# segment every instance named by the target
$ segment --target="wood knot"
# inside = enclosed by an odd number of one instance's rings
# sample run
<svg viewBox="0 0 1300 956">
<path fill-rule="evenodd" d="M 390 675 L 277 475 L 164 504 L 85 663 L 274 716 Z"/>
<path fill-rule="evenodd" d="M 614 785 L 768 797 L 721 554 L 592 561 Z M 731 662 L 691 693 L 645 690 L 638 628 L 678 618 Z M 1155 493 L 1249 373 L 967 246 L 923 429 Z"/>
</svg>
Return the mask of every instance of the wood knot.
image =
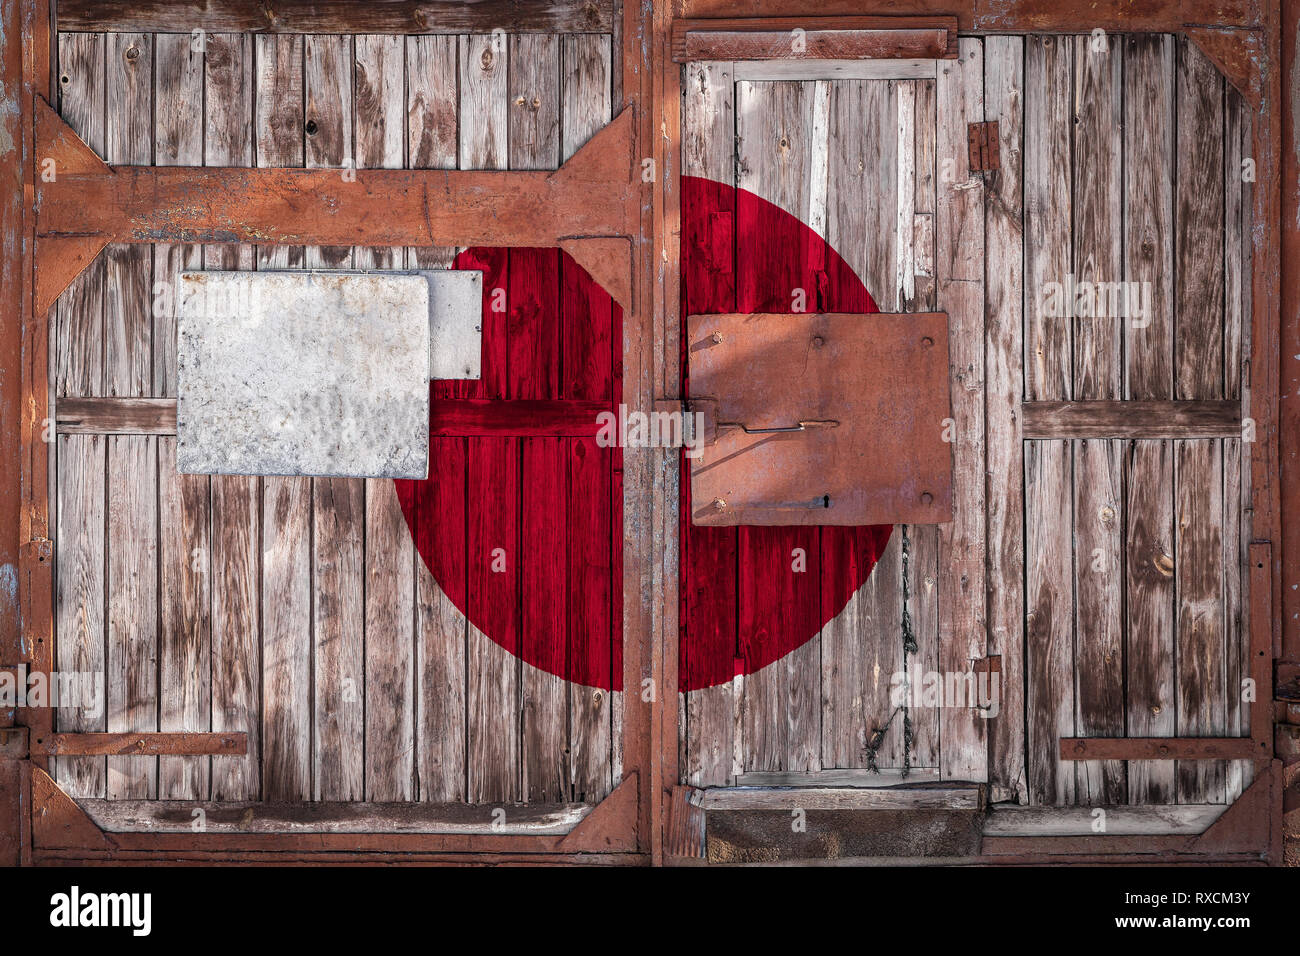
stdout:
<svg viewBox="0 0 1300 956">
<path fill-rule="evenodd" d="M 1172 577 L 1174 572 L 1174 562 L 1172 557 L 1166 553 L 1160 552 L 1153 558 L 1153 565 L 1160 575 L 1167 578 Z"/>
</svg>

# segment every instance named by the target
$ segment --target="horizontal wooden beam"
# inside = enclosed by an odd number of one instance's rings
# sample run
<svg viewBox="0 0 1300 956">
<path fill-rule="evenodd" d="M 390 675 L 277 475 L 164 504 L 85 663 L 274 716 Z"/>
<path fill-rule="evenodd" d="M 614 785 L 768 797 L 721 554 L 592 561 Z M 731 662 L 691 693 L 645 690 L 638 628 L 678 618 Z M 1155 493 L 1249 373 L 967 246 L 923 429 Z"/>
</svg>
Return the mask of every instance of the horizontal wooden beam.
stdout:
<svg viewBox="0 0 1300 956">
<path fill-rule="evenodd" d="M 1060 759 L 1065 761 L 1126 760 L 1166 760 L 1253 759 L 1258 756 L 1257 742 L 1252 739 L 1241 737 L 1218 738 L 1086 738 L 1064 737 L 1060 739 Z"/>
<path fill-rule="evenodd" d="M 1227 804 L 1193 804 L 1187 805 L 1116 806 L 1105 808 L 1104 830 L 1098 830 L 1098 819 L 1092 806 L 1066 807 L 1027 807 L 994 805 L 985 820 L 983 830 L 984 836 L 1007 837 L 1043 837 L 1090 836 L 1102 833 L 1112 836 L 1165 835 L 1195 835 L 1204 832 L 1227 810 Z"/>
<path fill-rule="evenodd" d="M 57 30 L 162 33 L 188 33 L 198 28 L 211 33 L 412 34 L 489 34 L 497 30 L 513 33 L 608 33 L 613 25 L 613 0 L 473 0 L 282 0 L 59 0 L 57 7 Z"/>
<path fill-rule="evenodd" d="M 70 397 L 55 399 L 55 416 L 56 432 L 66 434 L 119 434 L 172 435 L 176 434 L 176 398 L 96 397 Z"/>
<path fill-rule="evenodd" d="M 1077 402 L 1027 402 L 1022 405 L 1022 437 L 1026 439 L 1177 439 L 1242 437 L 1241 403 L 1237 401 L 1081 401 Z"/>
<path fill-rule="evenodd" d="M 609 402 L 569 400 L 435 399 L 430 402 L 430 434 L 436 437 L 595 437 L 601 430 L 600 413 L 614 411 Z M 63 434 L 114 434 L 175 435 L 177 428 L 177 399 L 171 398 L 96 397 L 56 398 L 55 409 L 56 432 Z"/>
<path fill-rule="evenodd" d="M 68 755 L 88 756 L 161 755 L 200 756 L 207 755 L 247 755 L 247 733 L 182 732 L 143 732 L 121 733 L 84 732 L 80 733 L 52 733 L 31 740 L 31 753 L 45 756 Z"/>
<path fill-rule="evenodd" d="M 614 411 L 608 402 L 557 400 L 433 399 L 430 409 L 430 434 L 435 437 L 595 437 L 601 429 L 599 414 Z"/>
<path fill-rule="evenodd" d="M 955 17 L 905 17 L 867 16 L 831 18 L 778 18 L 679 20 L 673 24 L 671 45 L 673 62 L 716 60 L 933 59 L 957 56 L 957 21 Z"/>
<path fill-rule="evenodd" d="M 974 786 L 930 787 L 922 788 L 905 786 L 879 789 L 818 787 L 796 788 L 742 787 L 709 788 L 692 794 L 692 802 L 706 811 L 812 810 L 911 810 L 918 809 L 977 810 L 981 807 L 979 787 Z"/>
<path fill-rule="evenodd" d="M 77 802 L 99 829 L 112 833 L 191 833 L 195 808 L 203 811 L 206 833 L 255 834 L 413 834 L 424 833 L 461 834 L 565 835 L 571 832 L 594 809 L 587 803 L 538 803 L 523 805 L 408 803 L 328 802 L 306 803 L 214 802 L 142 800 L 138 801 L 89 799 Z"/>
<path fill-rule="evenodd" d="M 42 99 L 37 104 L 37 155 L 58 171 L 53 181 L 37 183 L 37 310 L 43 312 L 108 242 L 248 243 L 262 245 L 465 246 L 562 247 L 594 277 L 630 276 L 630 243 L 569 243 L 576 238 L 633 237 L 639 230 L 640 177 L 634 174 L 632 110 L 624 110 L 557 170 L 507 171 L 409 169 L 364 169 L 106 166 Z M 626 278 L 609 291 L 626 303 Z M 605 259 L 624 259 L 613 270 Z"/>
</svg>

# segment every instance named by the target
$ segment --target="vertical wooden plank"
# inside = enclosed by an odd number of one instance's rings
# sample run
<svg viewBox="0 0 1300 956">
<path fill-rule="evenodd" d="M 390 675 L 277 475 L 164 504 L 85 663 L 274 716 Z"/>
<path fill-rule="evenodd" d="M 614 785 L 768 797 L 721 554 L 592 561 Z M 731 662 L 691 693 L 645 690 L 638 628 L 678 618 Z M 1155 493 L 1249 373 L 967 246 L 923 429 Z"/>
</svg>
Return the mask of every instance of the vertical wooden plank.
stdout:
<svg viewBox="0 0 1300 956">
<path fill-rule="evenodd" d="M 312 649 L 311 669 L 312 795 L 317 800 L 365 800 L 365 699 L 366 695 L 364 581 L 365 483 L 362 479 L 334 479 L 312 481 L 312 569 L 311 592 Z M 354 166 L 353 77 L 353 38 L 336 35 L 303 38 L 304 165 L 344 170 Z M 352 268 L 352 247 L 306 247 L 304 265 L 313 268 Z"/>
<path fill-rule="evenodd" d="M 712 580 L 683 580 L 681 672 L 685 675 L 704 668 L 691 658 L 696 655 L 702 660 L 734 657 L 736 645 L 736 608 L 735 579 L 737 534 L 733 528 L 714 535 L 693 534 L 688 521 L 682 526 L 682 567 L 715 567 L 718 573 Z M 682 130 L 682 174 L 733 186 L 735 182 L 735 91 L 730 63 L 694 63 L 687 65 Z M 735 685 L 729 680 L 708 687 L 685 692 L 681 771 L 683 782 L 695 786 L 726 785 L 732 778 Z M 682 245 L 692 244 L 692 258 L 703 263 L 694 279 L 705 280 L 715 259 L 734 273 L 734 208 L 710 221 L 703 235 L 690 230 L 683 234 Z M 716 306 L 719 311 L 735 309 L 734 292 L 722 296 L 718 302 L 698 303 L 690 301 L 692 275 L 682 275 L 687 307 Z M 682 218 L 689 227 L 693 219 L 684 196 Z M 689 482 L 683 478 L 681 495 L 689 498 Z"/>
<path fill-rule="evenodd" d="M 1074 441 L 1074 533 L 1075 645 L 1073 649 L 1075 684 L 1075 733 L 1081 736 L 1124 737 L 1123 517 L 1122 442 L 1106 441 Z M 1126 772 L 1123 761 L 1086 761 L 1075 764 L 1077 801 L 1083 805 L 1119 805 L 1126 802 Z"/>
<path fill-rule="evenodd" d="M 988 652 L 1001 658 L 998 714 L 989 720 L 989 781 L 998 797 L 1026 803 L 1024 680 L 1024 473 L 1020 407 L 1024 386 L 1024 322 L 1023 277 L 1024 261 L 1023 152 L 1024 39 L 1017 37 L 988 37 L 985 41 L 985 116 L 999 124 L 1001 168 L 986 175 L 985 427 L 987 463 L 986 506 L 987 536 Z"/>
<path fill-rule="evenodd" d="M 1114 285 L 1122 278 L 1122 75 L 1123 48 L 1119 39 L 1081 36 L 1073 38 L 1074 108 L 1074 132 L 1071 138 L 1073 229 L 1072 242 L 1074 295 L 1073 342 L 1073 396 L 1085 400 L 1122 398 L 1122 311 L 1128 303 L 1122 288 Z"/>
<path fill-rule="evenodd" d="M 406 141 L 405 114 L 405 44 L 400 36 L 356 36 L 355 41 L 355 144 L 357 165 L 362 168 L 399 168 L 403 166 Z M 401 249 L 389 248 L 354 249 L 355 262 L 359 268 L 392 268 L 403 265 L 405 255 Z"/>
<path fill-rule="evenodd" d="M 616 640 L 615 609 L 620 608 L 611 550 L 623 548 L 622 531 L 613 527 L 616 501 L 611 458 L 619 452 L 600 448 L 593 439 L 570 439 L 563 444 L 568 458 L 569 595 L 570 649 L 609 672 L 619 657 L 612 643 Z M 564 398 L 622 401 L 614 364 L 621 365 L 621 311 L 602 290 L 586 294 L 571 261 L 562 259 L 560 304 L 563 378 L 561 385 Z M 575 35 L 562 38 L 560 141 L 561 159 L 570 157 L 611 118 L 610 40 L 600 35 Z M 572 793 L 594 801 L 604 797 L 616 782 L 613 766 L 613 741 L 622 731 L 615 711 L 622 692 L 610 692 L 578 682 L 569 687 L 569 740 Z"/>
<path fill-rule="evenodd" d="M 1063 400 L 1071 397 L 1071 303 L 1067 285 L 1072 261 L 1070 228 L 1072 219 L 1070 132 L 1072 51 L 1069 38 L 1045 35 L 1026 37 L 1025 64 L 1024 209 L 1025 217 L 1025 339 L 1026 399 L 1031 400 Z"/>
<path fill-rule="evenodd" d="M 900 197 L 897 188 L 899 167 L 898 96 L 895 83 L 880 81 L 838 81 L 830 84 L 828 180 L 830 187 L 824 235 L 855 271 L 882 312 L 900 311 L 898 267 Z M 907 211 L 909 235 L 912 217 L 910 196 Z"/>
<path fill-rule="evenodd" d="M 154 37 L 155 49 L 154 82 L 154 162 L 158 165 L 201 166 L 203 162 L 203 51 L 193 49 L 193 38 L 185 34 L 159 34 Z M 174 396 L 176 367 L 176 294 L 181 270 L 200 268 L 202 247 L 190 244 L 160 244 L 153 245 L 153 395 Z"/>
<path fill-rule="evenodd" d="M 475 439 L 469 443 L 467 464 L 469 507 L 467 580 L 471 620 L 480 623 L 484 631 L 470 624 L 467 651 L 467 792 L 470 803 L 518 799 L 521 793 L 518 655 L 505 648 L 519 649 L 519 586 L 520 564 L 519 511 L 520 453 L 517 439 Z M 503 35 L 460 37 L 460 86 L 459 165 L 463 168 L 503 169 L 508 166 L 508 53 Z M 470 389 L 475 397 L 504 398 L 508 387 L 508 269 L 505 262 L 485 263 L 485 296 L 483 378 Z M 505 297 L 506 312 L 494 309 L 500 289 Z"/>
<path fill-rule="evenodd" d="M 107 686 L 109 731 L 158 730 L 157 439 L 140 436 L 109 436 L 107 452 L 108 494 L 108 609 Z M 133 244 L 106 248 L 105 323 L 105 386 L 109 395 L 143 396 L 152 393 L 151 251 L 146 245 Z M 153 157 L 152 37 L 141 34 L 109 33 L 105 50 L 106 83 L 105 159 L 110 163 L 149 164 Z M 157 796 L 157 757 L 109 757 L 107 796 L 111 798 L 152 798 Z"/>
<path fill-rule="evenodd" d="M 565 443 L 559 439 L 526 439 L 520 442 L 521 479 L 520 528 L 524 541 L 552 541 L 555 553 L 527 547 L 520 555 L 521 593 L 524 614 L 521 634 L 525 659 L 560 659 L 566 641 L 567 577 L 556 573 L 554 553 L 569 554 L 566 516 Z M 559 255 L 549 250 L 511 250 L 510 257 L 507 330 L 510 376 L 508 396 L 521 399 L 558 398 L 560 366 Z M 526 35 L 509 37 L 508 114 L 508 165 L 513 169 L 553 169 L 560 164 L 560 42 L 555 36 Z M 519 668 L 523 793 L 527 800 L 556 800 L 569 792 L 568 688 L 564 679 L 524 663 Z"/>
<path fill-rule="evenodd" d="M 251 800 L 260 797 L 262 670 L 260 652 L 259 551 L 259 479 L 239 476 L 215 476 L 211 479 L 212 659 L 212 730 L 246 732 L 249 752 L 243 757 L 212 757 L 212 800 Z M 254 83 L 252 39 L 247 35 L 214 34 L 207 37 L 204 61 L 205 107 L 204 165 L 251 166 L 254 160 L 252 136 Z M 254 263 L 251 246 L 212 246 L 203 248 L 204 267 L 211 269 L 250 269 Z"/>
<path fill-rule="evenodd" d="M 367 480 L 365 491 L 366 518 L 365 533 L 365 684 L 366 800 L 386 802 L 413 799 L 415 779 L 414 628 L 414 568 L 411 537 L 391 480 Z"/>
<path fill-rule="evenodd" d="M 207 731 L 211 725 L 211 571 L 209 478 L 176 473 L 174 437 L 158 439 L 159 528 L 158 548 L 160 617 L 159 654 L 159 729 L 165 731 Z M 159 165 L 199 166 L 203 164 L 203 51 L 194 49 L 191 36 L 183 34 L 155 35 L 154 98 L 155 162 Z M 158 244 L 153 247 L 153 394 L 168 396 L 176 395 L 176 308 L 181 271 L 200 268 L 203 253 L 199 245 Z M 158 795 L 162 799 L 208 799 L 211 758 L 160 757 Z"/>
<path fill-rule="evenodd" d="M 916 85 L 915 130 L 914 236 L 913 252 L 918 261 L 914 279 L 914 308 L 920 310 L 936 309 L 934 228 L 937 170 L 937 105 L 935 80 L 924 80 Z M 908 528 L 912 552 L 909 568 L 911 579 L 911 611 L 918 649 L 909 662 L 910 679 L 924 679 L 925 673 L 938 673 L 939 633 L 938 586 L 939 527 L 926 525 Z M 911 709 L 913 732 L 913 763 L 921 767 L 939 767 L 939 706 L 922 706 Z"/>
<path fill-rule="evenodd" d="M 954 440 L 954 520 L 939 529 L 939 590 L 940 640 L 939 671 L 951 674 L 969 674 L 977 661 L 986 657 L 985 528 L 984 359 L 984 184 L 968 170 L 967 124 L 984 120 L 982 40 L 961 40 L 958 60 L 944 61 L 937 79 L 937 153 L 940 169 L 954 169 L 953 181 L 939 182 L 936 217 L 936 274 L 938 307 L 950 315 L 950 353 Z M 987 776 L 986 721 L 972 700 L 964 707 L 942 707 L 940 714 L 940 771 L 944 779 L 985 780 Z"/>
<path fill-rule="evenodd" d="M 1074 633 L 1071 562 L 1071 451 L 1070 442 L 1034 441 L 1025 443 L 1024 461 L 1025 479 L 1026 589 L 1027 764 L 1029 800 L 1036 805 L 1069 805 L 1075 802 L 1075 775 L 1072 765 L 1059 762 L 1059 737 L 1073 734 L 1075 710 L 1073 684 Z"/>
<path fill-rule="evenodd" d="M 310 478 L 263 478 L 262 483 L 261 579 L 263 698 L 263 797 L 272 800 L 308 799 L 312 791 L 311 728 L 312 704 L 311 679 L 312 483 Z M 304 162 L 303 37 L 299 35 L 257 36 L 256 157 L 258 166 L 301 166 Z M 300 268 L 306 259 L 303 247 L 258 247 L 259 269 Z"/>
<path fill-rule="evenodd" d="M 1172 399 L 1174 246 L 1173 221 L 1174 130 L 1174 70 L 1173 39 L 1167 35 L 1127 36 L 1124 63 L 1124 250 L 1126 283 L 1137 283 L 1143 315 L 1131 317 L 1124 325 L 1124 349 L 1127 399 Z"/>
<path fill-rule="evenodd" d="M 365 615 L 365 573 L 366 485 L 361 479 L 324 478 L 313 481 L 313 675 L 312 728 L 313 800 L 361 800 L 366 798 L 364 766 L 365 744 L 365 699 L 369 681 L 364 659 Z"/>
<path fill-rule="evenodd" d="M 1175 728 L 1174 670 L 1174 467 L 1171 441 L 1139 441 L 1128 444 L 1125 483 L 1127 618 L 1127 735 L 1132 736 L 1173 736 Z M 1134 804 L 1174 803 L 1174 768 L 1171 761 L 1130 761 L 1128 765 L 1128 801 Z"/>
<path fill-rule="evenodd" d="M 1194 43 L 1180 37 L 1177 48 L 1177 161 L 1175 203 L 1175 315 L 1175 399 L 1211 399 L 1225 396 L 1225 192 L 1215 186 L 1224 176 L 1225 82 L 1214 66 Z M 1223 561 L 1222 442 L 1179 442 L 1176 473 L 1178 510 L 1176 683 L 1179 733 L 1214 735 L 1226 731 L 1226 680 Z M 1177 797 L 1180 802 L 1222 802 L 1225 798 L 1225 764 L 1219 761 L 1180 762 L 1177 769 Z"/>
<path fill-rule="evenodd" d="M 60 706 L 57 713 L 57 728 L 66 731 L 102 731 L 106 729 L 105 604 L 105 462 L 107 437 L 95 435 L 59 437 L 58 442 L 59 474 L 57 519 L 58 539 L 56 583 L 59 669 L 100 680 L 98 706 Z M 54 779 L 73 797 L 104 797 L 106 793 L 106 758 L 70 757 L 57 759 Z"/>
<path fill-rule="evenodd" d="M 108 566 L 107 731 L 154 731 L 158 730 L 157 553 L 157 440 L 146 436 L 110 436 L 108 440 Z M 107 795 L 109 799 L 151 799 L 157 796 L 157 757 L 108 757 Z"/>
<path fill-rule="evenodd" d="M 741 527 L 737 538 L 738 655 L 748 661 L 741 699 L 741 763 L 745 770 L 808 770 L 820 768 L 821 735 L 820 537 L 814 529 Z M 825 203 L 825 186 L 814 182 L 813 169 L 827 170 L 827 127 L 815 122 L 818 84 L 790 82 L 743 82 L 736 89 L 738 185 L 808 223 L 824 218 L 814 211 Z M 742 228 L 737 231 L 736 266 L 737 305 L 748 310 L 780 312 L 817 307 L 816 266 L 803 255 L 790 262 L 773 256 L 769 245 L 773 237 Z M 763 667 L 756 662 L 773 659 L 764 646 L 778 634 L 814 634 L 807 642 Z M 892 286 L 892 267 L 887 272 Z"/>
<path fill-rule="evenodd" d="M 176 439 L 158 438 L 159 512 L 159 588 L 161 619 L 159 662 L 159 729 L 165 731 L 207 731 L 211 725 L 211 602 L 210 484 L 206 476 L 176 474 Z M 159 761 L 159 799 L 207 799 L 209 791 L 210 757 L 162 757 Z"/>
<path fill-rule="evenodd" d="M 387 801 L 412 799 L 415 794 L 415 702 L 414 565 L 413 543 L 391 481 L 366 481 L 366 606 L 365 610 L 366 716 L 366 792 L 368 800 Z M 406 141 L 405 116 L 405 42 L 398 36 L 358 36 L 355 41 L 355 136 L 357 164 L 364 168 L 396 168 L 404 165 Z M 354 260 L 359 267 L 390 268 L 404 264 L 404 250 L 389 248 L 354 249 Z"/>
<path fill-rule="evenodd" d="M 332 35 L 309 35 L 304 38 L 304 92 L 304 162 L 306 167 L 340 168 L 340 178 L 346 174 L 342 171 L 357 165 L 353 152 L 353 40 L 350 36 Z M 350 268 L 352 264 L 352 247 L 310 247 L 305 250 L 305 264 L 312 268 Z"/>
<path fill-rule="evenodd" d="M 417 667 L 416 719 L 418 796 L 423 801 L 453 801 L 466 799 L 466 648 L 468 621 L 444 592 L 443 587 L 466 594 L 464 549 L 452 553 L 455 566 L 442 572 L 449 580 L 436 581 L 417 552 L 433 553 L 429 542 L 412 556 L 415 567 Z M 407 77 L 407 162 L 410 167 L 453 168 L 457 166 L 458 128 L 457 37 L 423 36 L 406 39 Z M 455 529 L 452 539 L 466 541 L 465 505 L 466 447 L 464 439 L 434 439 L 430 447 L 431 473 L 440 476 L 432 485 L 433 500 L 417 499 L 417 516 L 427 508 Z M 450 265 L 455 249 L 408 249 L 408 266 L 443 267 Z M 416 529 L 433 528 L 422 516 L 413 523 Z"/>
<path fill-rule="evenodd" d="M 1224 106 L 1222 77 L 1197 46 L 1184 37 L 1178 40 L 1177 75 L 1177 119 L 1175 237 L 1176 276 L 1175 399 L 1215 399 L 1223 396 L 1223 363 L 1224 275 L 1223 270 L 1224 194 L 1217 186 L 1223 175 Z"/>
<path fill-rule="evenodd" d="M 58 478 L 56 572 L 57 666 L 106 680 L 105 573 L 106 439 L 93 436 L 72 436 L 58 439 Z M 56 307 L 56 356 L 55 387 L 57 396 L 103 394 L 104 256 L 100 256 L 61 296 Z M 104 151 L 105 95 L 104 36 L 100 34 L 63 34 L 58 37 L 60 110 L 64 120 L 101 156 Z M 56 781 L 72 796 L 104 797 L 106 793 L 106 762 L 104 758 L 58 758 L 52 768 Z M 62 730 L 105 730 L 105 702 L 102 698 L 98 709 L 59 708 L 56 725 Z"/>
<path fill-rule="evenodd" d="M 1177 538 L 1175 546 L 1177 617 L 1175 658 L 1176 732 L 1179 736 L 1220 736 L 1226 733 L 1223 578 L 1223 524 L 1222 443 L 1216 440 L 1178 441 L 1176 449 L 1176 496 Z M 1179 803 L 1222 803 L 1226 793 L 1223 761 L 1177 761 L 1176 796 Z"/>
</svg>

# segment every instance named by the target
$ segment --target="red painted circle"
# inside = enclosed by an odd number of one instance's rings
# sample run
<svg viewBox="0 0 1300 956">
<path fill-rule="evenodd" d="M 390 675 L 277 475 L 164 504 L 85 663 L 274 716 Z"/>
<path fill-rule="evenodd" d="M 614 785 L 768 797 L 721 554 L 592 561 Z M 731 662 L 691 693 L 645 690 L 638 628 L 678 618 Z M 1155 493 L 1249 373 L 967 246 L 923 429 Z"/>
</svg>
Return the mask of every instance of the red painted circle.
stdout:
<svg viewBox="0 0 1300 956">
<path fill-rule="evenodd" d="M 690 525 L 689 481 L 684 473 L 681 533 L 683 562 L 679 687 L 685 691 L 712 686 L 766 666 L 805 644 L 840 611 L 867 578 L 890 537 L 891 526 L 800 528 L 787 527 L 707 528 Z M 793 313 L 800 304 L 803 311 L 877 312 L 876 304 L 857 275 L 823 238 L 793 215 L 749 192 L 691 176 L 682 178 L 682 315 L 735 312 Z M 793 570 L 802 549 L 804 571 Z"/>
<path fill-rule="evenodd" d="M 429 479 L 394 483 L 418 552 L 445 595 L 484 635 L 535 667 L 580 684 L 621 690 L 621 454 L 587 439 L 431 438 Z M 689 479 L 683 476 L 680 690 L 705 688 L 757 670 L 803 645 L 840 611 L 869 575 L 891 532 L 889 525 L 854 528 L 695 528 L 689 522 Z M 582 268 L 557 250 L 475 248 L 458 255 L 454 268 L 484 271 L 483 377 L 477 382 L 433 383 L 430 394 L 437 398 L 534 399 L 621 400 L 622 311 Z M 750 193 L 694 177 L 682 178 L 682 315 L 738 311 L 791 313 L 797 288 L 803 290 L 804 311 L 875 312 L 876 305 L 852 269 L 817 233 L 784 210 Z M 794 549 L 802 549 L 805 571 L 793 572 Z"/>
</svg>

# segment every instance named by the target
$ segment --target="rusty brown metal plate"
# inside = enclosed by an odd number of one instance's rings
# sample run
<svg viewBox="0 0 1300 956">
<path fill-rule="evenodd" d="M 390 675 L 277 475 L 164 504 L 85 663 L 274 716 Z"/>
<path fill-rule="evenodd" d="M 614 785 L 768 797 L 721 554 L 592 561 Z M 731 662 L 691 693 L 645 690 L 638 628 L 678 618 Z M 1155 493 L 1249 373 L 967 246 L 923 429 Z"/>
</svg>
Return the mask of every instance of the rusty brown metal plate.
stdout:
<svg viewBox="0 0 1300 956">
<path fill-rule="evenodd" d="M 691 409 L 704 415 L 704 441 L 690 465 L 693 524 L 705 526 L 760 525 L 850 525 L 947 522 L 951 520 L 953 472 L 947 317 L 944 313 L 900 314 L 698 314 L 688 318 Z"/>
</svg>

